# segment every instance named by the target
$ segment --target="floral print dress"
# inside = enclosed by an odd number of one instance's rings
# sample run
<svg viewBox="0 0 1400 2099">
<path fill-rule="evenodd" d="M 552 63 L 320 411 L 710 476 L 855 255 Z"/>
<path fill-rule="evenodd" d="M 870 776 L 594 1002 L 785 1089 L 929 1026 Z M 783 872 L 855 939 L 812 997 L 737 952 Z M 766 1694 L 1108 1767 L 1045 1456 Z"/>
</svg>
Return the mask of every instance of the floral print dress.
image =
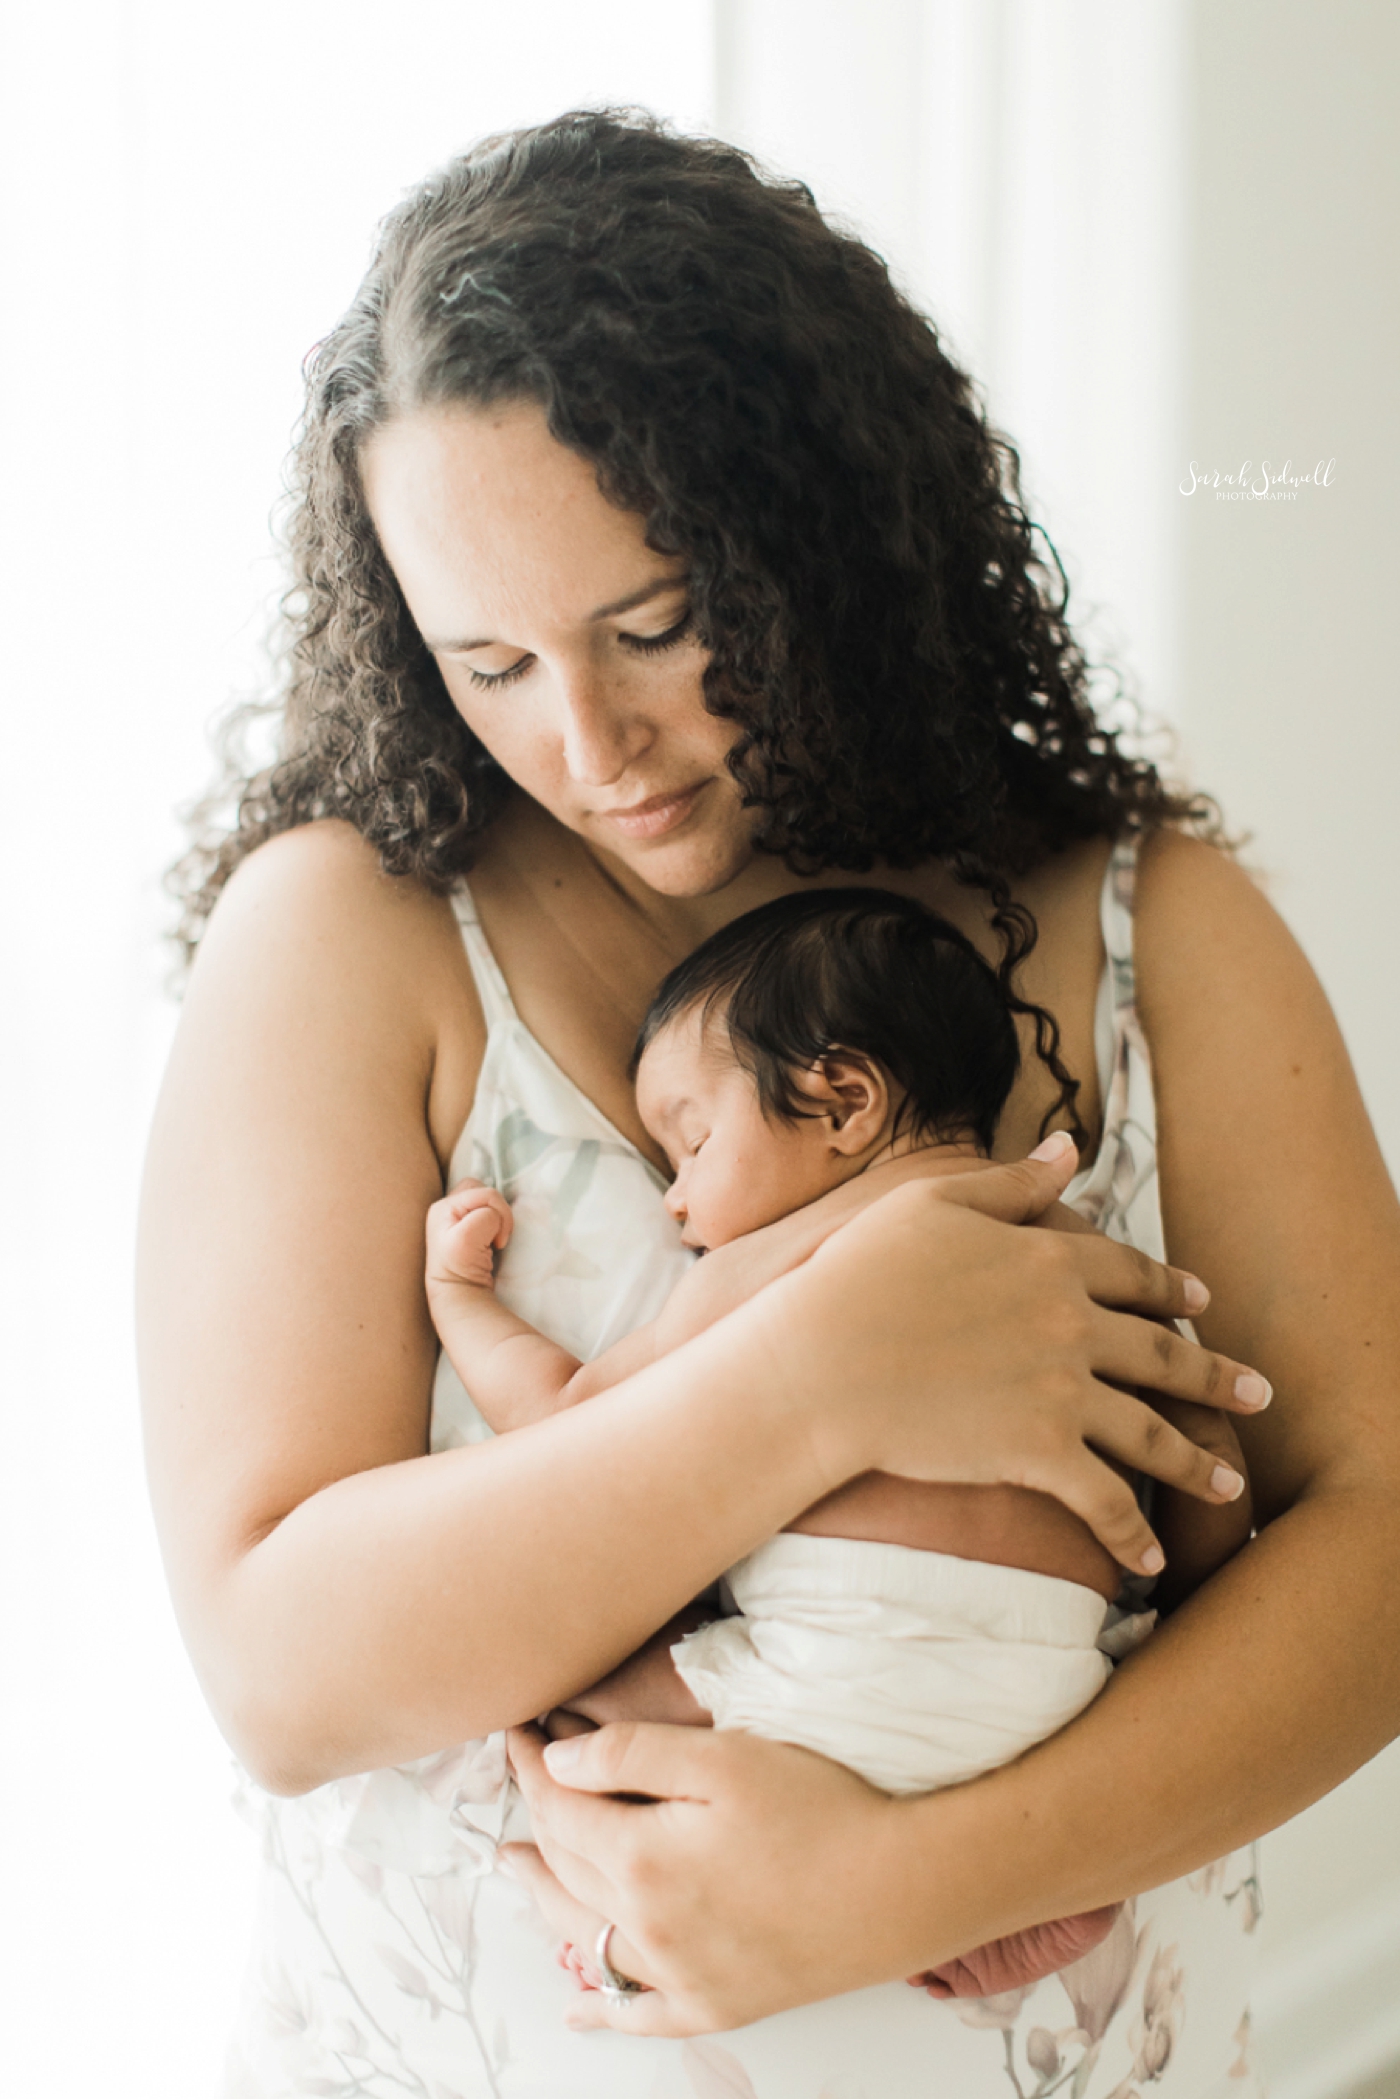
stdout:
<svg viewBox="0 0 1400 2099">
<path fill-rule="evenodd" d="M 529 1834 L 522 1802 L 507 1775 L 502 1737 L 492 1736 L 407 1765 L 338 1781 L 298 1800 L 275 1799 L 241 1779 L 241 1809 L 261 1832 L 263 1858 L 257 1931 L 224 2092 L 231 2099 L 693 2099 L 1171 2099 L 1244 2099 L 1262 2092 L 1253 2067 L 1247 2006 L 1260 1894 L 1252 1851 L 1239 1853 L 1125 1905 L 1108 1939 L 1072 1967 L 1031 1987 L 990 1999 L 937 2002 L 900 1982 L 846 1994 L 715 2037 L 676 2041 L 567 2031 L 562 2014 L 575 1985 L 556 1963 L 551 1936 L 519 1884 L 492 1869 L 497 1842 Z M 517 1222 L 498 1274 L 501 1298 L 580 1357 L 591 1357 L 657 1312 L 689 1261 L 662 1203 L 663 1180 L 569 1080 L 521 1024 L 465 891 L 457 913 L 490 1030 L 476 1101 L 451 1163 L 453 1181 L 469 1173 L 504 1190 Z M 1159 1257 L 1164 1249 L 1155 1174 L 1155 1117 L 1149 1061 L 1134 1007 L 1131 913 L 1136 852 L 1130 840 L 1115 848 L 1103 884 L 1102 919 L 1107 958 L 1095 1030 L 1106 1109 L 1103 1143 L 1068 1197 L 1100 1229 Z M 491 1434 L 443 1358 L 433 1394 L 432 1448 L 442 1451 Z"/>
</svg>

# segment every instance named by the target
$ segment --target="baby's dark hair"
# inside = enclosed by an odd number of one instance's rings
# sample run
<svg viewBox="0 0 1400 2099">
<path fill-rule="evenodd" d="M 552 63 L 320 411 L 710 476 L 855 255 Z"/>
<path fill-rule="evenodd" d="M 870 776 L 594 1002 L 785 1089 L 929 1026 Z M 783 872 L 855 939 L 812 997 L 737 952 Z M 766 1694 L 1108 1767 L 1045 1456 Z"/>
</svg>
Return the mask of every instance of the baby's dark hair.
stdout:
<svg viewBox="0 0 1400 2099">
<path fill-rule="evenodd" d="M 1021 1062 L 1011 996 L 963 932 L 916 901 L 886 890 L 850 887 L 787 894 L 732 921 L 703 943 L 662 981 L 642 1024 L 630 1065 L 634 1076 L 646 1049 L 663 1029 L 699 1005 L 704 1019 L 719 1010 L 738 1061 L 753 1075 L 764 1114 L 787 1121 L 813 1112 L 795 1077 L 840 1049 L 879 1065 L 903 1094 L 895 1128 L 920 1140 L 949 1141 L 971 1134 L 986 1153 Z"/>
</svg>

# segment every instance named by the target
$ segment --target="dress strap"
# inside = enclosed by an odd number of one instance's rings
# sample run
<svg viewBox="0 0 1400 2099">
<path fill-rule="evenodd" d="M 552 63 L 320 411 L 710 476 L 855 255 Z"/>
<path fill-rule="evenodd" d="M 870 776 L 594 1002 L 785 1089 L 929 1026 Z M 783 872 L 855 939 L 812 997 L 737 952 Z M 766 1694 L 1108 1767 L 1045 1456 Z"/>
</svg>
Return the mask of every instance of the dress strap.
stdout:
<svg viewBox="0 0 1400 2099">
<path fill-rule="evenodd" d="M 518 1019 L 505 979 L 488 942 L 468 885 L 464 880 L 453 894 L 452 901 L 462 935 L 465 950 L 489 1032 L 504 1024 Z"/>
<path fill-rule="evenodd" d="M 1137 1013 L 1134 953 L 1134 900 L 1141 835 L 1131 833 L 1115 843 L 1105 871 L 1100 900 L 1100 917 L 1106 957 L 1095 1013 L 1095 1040 L 1101 1093 L 1102 1135 L 1097 1153 L 1072 1180 L 1063 1198 L 1098 1230 L 1164 1259 L 1162 1227 L 1156 1187 L 1156 1119 L 1150 1055 Z"/>
<path fill-rule="evenodd" d="M 1114 1015 L 1135 1006 L 1134 916 L 1136 884 L 1142 833 L 1130 832 L 1115 843 L 1105 872 L 1100 905 L 1101 928 L 1108 964 Z"/>
</svg>

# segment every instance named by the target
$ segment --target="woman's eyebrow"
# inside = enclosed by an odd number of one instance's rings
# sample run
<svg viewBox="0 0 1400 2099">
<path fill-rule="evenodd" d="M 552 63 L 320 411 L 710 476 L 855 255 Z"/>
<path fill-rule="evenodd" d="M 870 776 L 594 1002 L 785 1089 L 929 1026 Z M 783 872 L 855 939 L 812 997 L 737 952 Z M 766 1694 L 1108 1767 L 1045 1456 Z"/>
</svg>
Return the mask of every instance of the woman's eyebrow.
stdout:
<svg viewBox="0 0 1400 2099">
<path fill-rule="evenodd" d="M 654 578 L 619 600 L 599 608 L 588 615 L 585 623 L 592 624 L 630 611 L 671 590 L 684 587 L 689 579 L 683 575 Z M 499 645 L 494 639 L 440 640 L 424 637 L 425 646 L 432 652 L 454 653 L 467 652 Z"/>
<path fill-rule="evenodd" d="M 599 608 L 589 615 L 589 623 L 593 623 L 628 612 L 670 590 L 684 587 L 688 581 L 688 577 L 681 575 L 655 578 L 621 600 Z"/>
</svg>

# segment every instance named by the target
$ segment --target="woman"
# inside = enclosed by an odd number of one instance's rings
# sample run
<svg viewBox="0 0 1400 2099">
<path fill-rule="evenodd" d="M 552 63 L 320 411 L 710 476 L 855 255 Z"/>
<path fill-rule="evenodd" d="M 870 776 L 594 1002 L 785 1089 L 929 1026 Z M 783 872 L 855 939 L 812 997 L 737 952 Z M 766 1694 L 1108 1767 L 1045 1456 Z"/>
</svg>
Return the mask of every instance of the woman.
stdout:
<svg viewBox="0 0 1400 2099">
<path fill-rule="evenodd" d="M 1182 831 L 1193 812 L 1092 722 L 1079 658 L 1015 497 L 1015 459 L 987 433 L 961 375 L 870 253 L 728 149 L 589 114 L 478 148 L 400 207 L 353 308 L 312 360 L 294 536 L 298 576 L 283 758 L 244 786 L 236 827 L 194 864 L 192 934 L 213 907 L 151 1145 L 141 1292 L 153 1489 L 181 1621 L 215 1711 L 250 1773 L 267 1846 L 263 1922 L 235 2053 L 233 2091 L 809 2095 L 1159 2088 L 1182 2099 L 1247 2087 L 1247 1959 L 1258 1894 L 1244 1845 L 1335 1783 L 1396 1731 L 1393 1362 L 1400 1351 L 1397 1211 L 1331 1018 L 1290 938 L 1228 856 Z M 1087 1159 L 1068 1192 L 1109 1238 L 1030 1231 L 1078 1164 L 1072 1146 L 939 1188 L 876 1182 L 695 1271 L 703 1332 L 607 1399 L 493 1443 L 433 1351 L 422 1291 L 423 1213 L 465 1171 L 507 1186 L 518 1220 L 500 1284 L 524 1314 L 585 1356 L 658 1311 L 683 1269 L 624 1073 L 636 1023 L 662 973 L 719 923 L 801 881 L 865 879 L 906 888 L 962 923 L 1022 990 L 1032 1050 L 998 1136 L 1009 1163 L 1068 1125 Z M 1121 1387 L 1233 1409 L 1245 1438 L 1262 1535 L 1168 1621 L 1079 1721 L 1016 1765 L 950 1793 L 895 1803 L 820 1759 L 748 1737 L 621 1723 L 551 1747 L 525 1723 L 619 1666 L 735 1560 L 823 1495 L 872 1470 L 1055 1495 L 1131 1570 L 1160 1565 L 1147 1519 L 1109 1459 L 1209 1498 L 1213 1460 Z M 1039 1922 L 1127 1899 L 1110 1939 L 1058 1979 L 957 2007 L 897 1980 Z M 648 1988 L 577 1998 L 549 1949 L 599 1940 L 613 1971 Z M 1199 1351 L 1143 1316 L 1200 1309 L 1205 1290 Z M 608 1710 L 646 1711 L 645 1657 Z M 505 1728 L 532 1821 L 504 1780 Z"/>
</svg>

